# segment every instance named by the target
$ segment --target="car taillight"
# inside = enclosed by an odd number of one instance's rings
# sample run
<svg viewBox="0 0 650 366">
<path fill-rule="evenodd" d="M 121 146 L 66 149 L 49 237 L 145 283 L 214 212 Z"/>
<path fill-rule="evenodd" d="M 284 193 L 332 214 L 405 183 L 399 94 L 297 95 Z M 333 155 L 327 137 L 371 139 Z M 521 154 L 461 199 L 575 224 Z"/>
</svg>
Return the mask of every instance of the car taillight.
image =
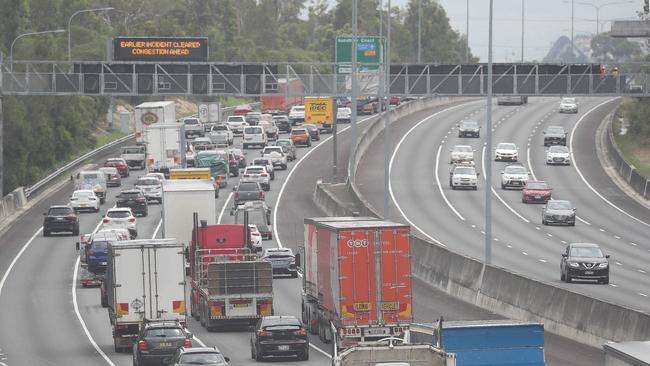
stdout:
<svg viewBox="0 0 650 366">
<path fill-rule="evenodd" d="M 191 348 L 192 346 L 191 340 L 189 339 L 185 339 L 183 343 L 183 348 Z"/>
<path fill-rule="evenodd" d="M 268 174 L 266 173 L 262 173 L 261 176 L 264 177 L 268 177 Z"/>
<path fill-rule="evenodd" d="M 104 223 L 108 223 L 110 220 L 106 218 L 101 221 Z"/>
<path fill-rule="evenodd" d="M 134 222 L 137 220 L 133 217 L 131 218 L 130 219 L 129 217 L 128 222 Z"/>
<path fill-rule="evenodd" d="M 268 337 L 272 334 L 270 332 L 263 330 L 259 330 L 258 332 L 258 336 L 261 337 Z"/>
<path fill-rule="evenodd" d="M 139 198 L 135 200 L 138 202 L 144 202 L 147 200 L 144 198 Z"/>
<path fill-rule="evenodd" d="M 243 174 L 243 177 L 250 177 L 250 175 L 248 174 Z"/>
<path fill-rule="evenodd" d="M 307 334 L 305 330 L 303 329 L 299 329 L 301 330 L 294 331 L 294 335 L 301 336 L 307 336 Z"/>
<path fill-rule="evenodd" d="M 264 199 L 264 193 L 260 191 L 259 194 L 259 199 L 262 200 Z"/>
<path fill-rule="evenodd" d="M 88 253 L 90 256 L 94 256 L 96 252 L 94 251 L 96 250 L 90 249 L 88 252 Z"/>
<path fill-rule="evenodd" d="M 147 351 L 148 349 L 148 345 L 146 341 L 144 340 L 142 340 L 138 342 L 138 347 L 140 351 Z"/>
<path fill-rule="evenodd" d="M 76 216 L 74 215 L 69 215 L 66 217 L 68 221 L 76 221 Z"/>
<path fill-rule="evenodd" d="M 237 192 L 235 192 L 235 200 L 238 200 L 239 198 L 239 193 Z"/>
</svg>

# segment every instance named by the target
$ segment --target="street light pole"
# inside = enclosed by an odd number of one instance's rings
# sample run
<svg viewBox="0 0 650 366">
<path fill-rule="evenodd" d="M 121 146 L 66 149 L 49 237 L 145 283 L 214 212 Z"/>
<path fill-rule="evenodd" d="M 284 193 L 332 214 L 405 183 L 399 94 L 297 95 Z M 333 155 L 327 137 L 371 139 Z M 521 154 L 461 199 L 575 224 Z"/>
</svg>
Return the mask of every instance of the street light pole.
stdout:
<svg viewBox="0 0 650 366">
<path fill-rule="evenodd" d="M 352 37 L 351 54 L 352 58 L 351 63 L 351 98 L 352 102 L 351 109 L 351 127 L 350 125 L 351 132 L 350 153 L 348 165 L 348 179 L 354 181 L 356 173 L 354 168 L 355 154 L 355 150 L 357 138 L 357 82 L 357 26 L 358 0 L 353 0 L 352 11 Z"/>
<path fill-rule="evenodd" d="M 582 5 L 589 6 L 593 7 L 596 11 L 596 36 L 598 36 L 600 32 L 600 18 L 599 14 L 601 9 L 607 6 L 625 4 L 634 3 L 636 2 L 629 0 L 631 1 L 620 1 L 607 3 L 599 5 L 592 4 L 592 3 L 579 2 L 576 4 Z"/>
<path fill-rule="evenodd" d="M 384 63 L 385 67 L 385 79 L 384 86 L 386 90 L 386 110 L 384 113 L 384 189 L 384 207 L 383 212 L 384 220 L 388 220 L 390 211 L 389 191 L 390 177 L 390 148 L 391 144 L 390 137 L 390 101 L 391 97 L 390 88 L 390 67 L 391 63 L 390 58 L 390 54 L 391 20 L 390 16 L 391 0 L 388 0 L 388 18 L 386 44 L 385 57 Z"/>
<path fill-rule="evenodd" d="M 522 14 L 521 17 L 521 63 L 525 62 L 524 61 L 524 34 L 525 32 L 524 19 L 525 14 L 524 7 L 525 0 L 522 0 L 521 3 Z"/>
<path fill-rule="evenodd" d="M 574 62 L 574 0 L 571 0 L 571 59 L 569 60 L 571 63 Z"/>
<path fill-rule="evenodd" d="M 421 1 L 423 0 L 418 0 L 418 40 L 417 59 L 417 63 L 420 64 L 421 62 L 421 26 L 422 14 Z"/>
<path fill-rule="evenodd" d="M 466 42 L 465 59 L 465 63 L 469 65 L 469 52 L 470 48 L 469 43 L 469 0 L 466 0 Z"/>
<path fill-rule="evenodd" d="M 491 153 L 484 156 L 487 160 L 485 163 L 486 168 L 485 175 L 485 205 L 486 209 L 485 216 L 485 265 L 491 264 L 492 258 L 492 211 L 491 198 L 492 168 Z M 487 117 L 486 128 L 487 132 L 486 141 L 486 148 L 490 153 L 492 148 L 492 97 L 493 67 L 492 62 L 493 56 L 492 52 L 493 32 L 493 0 L 489 1 L 489 31 L 488 48 L 487 103 Z"/>
<path fill-rule="evenodd" d="M 12 41 L 10 48 L 10 56 L 9 54 L 10 62 L 10 69 L 13 70 L 13 48 L 16 41 L 21 38 L 24 37 L 32 35 L 37 35 L 53 33 L 59 33 L 66 32 L 66 30 L 64 29 L 57 29 L 55 30 L 49 30 L 37 32 L 30 32 L 19 35 Z"/>
<path fill-rule="evenodd" d="M 79 10 L 75 12 L 69 17 L 68 24 L 68 57 L 68 61 L 71 61 L 71 32 L 70 30 L 72 21 L 75 16 L 81 13 L 90 12 L 103 11 L 114 10 L 114 8 L 112 7 L 106 7 L 102 8 L 98 8 L 90 9 Z"/>
</svg>

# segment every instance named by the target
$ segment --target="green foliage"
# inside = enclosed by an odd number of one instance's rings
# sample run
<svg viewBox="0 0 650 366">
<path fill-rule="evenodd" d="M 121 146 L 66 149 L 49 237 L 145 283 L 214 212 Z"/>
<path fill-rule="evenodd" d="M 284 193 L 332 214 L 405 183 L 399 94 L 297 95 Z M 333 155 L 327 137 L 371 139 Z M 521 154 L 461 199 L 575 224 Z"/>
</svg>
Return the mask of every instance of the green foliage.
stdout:
<svg viewBox="0 0 650 366">
<path fill-rule="evenodd" d="M 18 35 L 28 32 L 67 28 L 72 14 L 79 10 L 107 7 L 114 7 L 109 11 L 77 13 L 70 24 L 71 55 L 73 60 L 106 60 L 106 42 L 115 36 L 205 36 L 209 38 L 210 59 L 229 62 L 248 61 L 333 62 L 336 35 L 351 35 L 352 0 L 339 0 L 332 6 L 330 0 L 44 0 L 0 0 L 0 50 L 7 56 L 12 42 Z M 96 123 L 104 119 L 108 102 L 102 98 L 70 97 L 5 97 L 5 192 L 19 185 L 29 185 L 57 166 L 95 146 L 94 132 L 98 130 Z M 451 29 L 445 12 L 435 0 L 422 0 L 422 62 L 457 62 L 464 59 L 465 39 Z M 392 62 L 414 62 L 417 54 L 417 0 L 410 0 L 406 9 L 390 8 L 392 44 L 391 51 Z M 14 46 L 14 60 L 67 60 L 67 33 L 21 37 Z M 382 26 L 385 32 L 388 18 L 386 9 L 380 9 L 383 0 L 359 0 L 358 23 L 359 35 L 379 35 L 381 10 L 384 22 Z M 131 98 L 132 105 L 143 98 Z M 239 99 L 228 99 L 237 104 Z"/>
<path fill-rule="evenodd" d="M 614 61 L 618 62 L 629 61 L 640 56 L 641 54 L 641 50 L 639 44 L 623 38 L 613 38 L 609 36 L 609 33 L 602 33 L 591 40 L 592 58 L 603 62 Z"/>
</svg>

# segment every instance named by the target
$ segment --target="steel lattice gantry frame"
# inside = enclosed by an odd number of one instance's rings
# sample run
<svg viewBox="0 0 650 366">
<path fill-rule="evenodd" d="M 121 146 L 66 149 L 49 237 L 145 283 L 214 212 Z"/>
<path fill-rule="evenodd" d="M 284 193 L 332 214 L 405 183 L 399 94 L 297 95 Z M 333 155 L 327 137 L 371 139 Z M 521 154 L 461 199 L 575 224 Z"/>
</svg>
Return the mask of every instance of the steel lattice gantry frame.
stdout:
<svg viewBox="0 0 650 366">
<path fill-rule="evenodd" d="M 299 95 L 292 91 L 284 91 L 284 95 L 322 96 L 337 96 L 350 94 L 349 76 L 335 73 L 336 63 L 162 63 L 138 62 L 16 62 L 11 65 L 0 64 L 1 93 L 5 95 L 83 95 L 152 96 L 180 95 L 219 96 L 225 95 L 248 96 L 279 94 L 278 79 L 299 79 L 304 89 Z M 494 64 L 493 91 L 495 95 L 558 96 L 570 95 L 583 96 L 607 96 L 631 94 L 647 96 L 650 84 L 646 69 L 650 73 L 649 63 L 619 64 L 617 73 L 602 73 L 600 64 Z M 482 96 L 487 94 L 487 68 L 486 64 L 452 65 L 405 64 L 390 66 L 390 94 L 401 96 L 425 96 L 429 95 L 450 96 Z M 359 73 L 360 94 L 376 95 L 382 71 L 363 71 Z"/>
</svg>

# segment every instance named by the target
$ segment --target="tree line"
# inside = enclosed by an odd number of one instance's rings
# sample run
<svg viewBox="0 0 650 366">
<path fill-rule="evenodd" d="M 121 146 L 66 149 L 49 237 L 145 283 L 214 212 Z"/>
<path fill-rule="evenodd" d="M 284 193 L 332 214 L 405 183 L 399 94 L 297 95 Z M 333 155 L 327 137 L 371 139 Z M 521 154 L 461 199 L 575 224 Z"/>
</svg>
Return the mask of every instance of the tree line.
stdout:
<svg viewBox="0 0 650 366">
<path fill-rule="evenodd" d="M 73 60 L 106 60 L 107 42 L 115 36 L 172 36 L 181 37 L 206 36 L 209 40 L 209 59 L 216 61 L 244 61 L 333 62 L 336 35 L 351 35 L 352 0 L 88 0 L 0 0 L 0 48 L 6 63 L 12 42 L 20 35 L 29 32 L 67 28 L 70 17 L 77 10 L 110 7 L 114 10 L 81 13 L 76 15 L 70 25 L 71 56 Z M 96 135 L 103 123 L 109 101 L 101 97 L 4 97 L 4 194 L 21 185 L 30 185 L 59 165 L 94 147 Z M 415 62 L 417 55 L 418 0 L 410 0 L 406 7 L 380 8 L 380 0 L 358 0 L 358 35 L 379 36 L 380 18 L 385 32 L 389 11 L 391 24 L 391 61 L 395 63 Z M 464 36 L 451 29 L 445 10 L 435 0 L 422 0 L 422 62 L 459 63 L 465 58 L 466 42 Z M 13 47 L 13 60 L 67 60 L 67 32 L 21 37 Z"/>
</svg>

